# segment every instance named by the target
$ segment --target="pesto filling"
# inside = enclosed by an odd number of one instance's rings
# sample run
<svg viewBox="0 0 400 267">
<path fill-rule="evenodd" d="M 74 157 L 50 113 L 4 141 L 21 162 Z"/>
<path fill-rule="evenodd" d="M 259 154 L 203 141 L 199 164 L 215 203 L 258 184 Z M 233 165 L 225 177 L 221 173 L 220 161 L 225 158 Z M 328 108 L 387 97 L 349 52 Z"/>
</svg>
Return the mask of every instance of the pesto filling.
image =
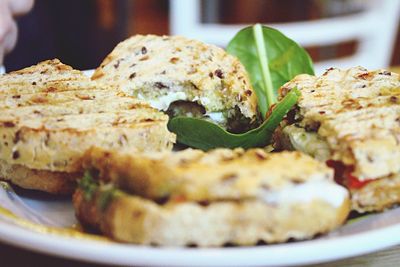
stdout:
<svg viewBox="0 0 400 267">
<path fill-rule="evenodd" d="M 96 203 L 101 210 L 105 210 L 114 198 L 119 196 L 123 194 L 121 190 L 115 189 L 113 185 L 109 184 L 105 185 L 102 185 L 92 177 L 97 175 L 92 171 L 86 170 L 83 177 L 78 181 L 78 185 L 80 189 L 84 192 L 84 197 L 86 201 L 91 201 L 96 198 Z"/>
<path fill-rule="evenodd" d="M 328 144 L 326 140 L 320 136 L 319 136 L 317 132 L 307 132 L 304 128 L 295 126 L 294 124 L 287 126 L 283 128 L 283 138 L 285 145 L 288 149 L 297 150 L 307 154 L 319 160 L 324 162 L 330 158 L 331 152 Z"/>
</svg>

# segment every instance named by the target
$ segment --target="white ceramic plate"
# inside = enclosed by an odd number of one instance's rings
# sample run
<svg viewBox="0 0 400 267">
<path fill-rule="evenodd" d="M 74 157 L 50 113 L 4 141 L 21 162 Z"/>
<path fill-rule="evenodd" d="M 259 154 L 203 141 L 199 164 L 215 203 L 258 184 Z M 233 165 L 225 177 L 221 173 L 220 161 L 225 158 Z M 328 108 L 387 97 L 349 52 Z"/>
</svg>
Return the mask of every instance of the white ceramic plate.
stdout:
<svg viewBox="0 0 400 267">
<path fill-rule="evenodd" d="M 400 207 L 380 214 L 372 215 L 346 225 L 331 234 L 309 241 L 295 242 L 277 245 L 264 245 L 252 247 L 202 248 L 162 248 L 121 244 L 79 235 L 69 235 L 61 232 L 45 230 L 55 228 L 35 227 L 35 225 L 47 225 L 59 227 L 69 227 L 76 222 L 71 204 L 69 199 L 52 198 L 41 195 L 28 195 L 24 192 L 15 193 L 5 186 L 0 188 L 0 206 L 12 212 L 24 220 L 22 220 L 6 215 L 3 210 L 0 214 L 0 240 L 14 245 L 43 253 L 62 256 L 68 258 L 108 264 L 170 266 L 257 266 L 298 265 L 317 263 L 340 259 L 363 254 L 386 248 L 393 245 L 400 244 Z M 28 221 L 34 224 L 26 223 Z"/>
<path fill-rule="evenodd" d="M 209 248 L 161 248 L 121 244 L 94 238 L 88 235 L 80 235 L 75 232 L 58 231 L 53 229 L 68 228 L 77 223 L 74 214 L 70 199 L 54 198 L 38 194 L 27 193 L 23 191 L 15 193 L 4 183 L 0 183 L 0 208 L 11 211 L 13 216 L 0 209 L 0 241 L 38 252 L 80 260 L 107 264 L 169 266 L 275 266 L 279 265 L 292 266 L 325 262 L 363 254 L 386 248 L 393 245 L 400 244 L 400 208 L 367 217 L 358 221 L 350 223 L 330 234 L 313 240 L 275 245 L 267 245 L 251 247 Z M 89 76 L 94 72 L 89 70 L 84 73 Z"/>
</svg>

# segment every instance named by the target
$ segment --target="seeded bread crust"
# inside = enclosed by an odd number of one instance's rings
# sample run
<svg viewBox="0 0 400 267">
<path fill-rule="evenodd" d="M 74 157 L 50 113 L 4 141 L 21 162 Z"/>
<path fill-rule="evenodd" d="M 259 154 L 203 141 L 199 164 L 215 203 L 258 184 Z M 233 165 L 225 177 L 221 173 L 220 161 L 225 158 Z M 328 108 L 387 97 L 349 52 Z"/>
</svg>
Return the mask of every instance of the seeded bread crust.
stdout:
<svg viewBox="0 0 400 267">
<path fill-rule="evenodd" d="M 73 193 L 76 186 L 76 181 L 82 177 L 82 173 L 77 173 L 55 172 L 39 170 L 30 169 L 20 165 L 15 164 L 11 165 L 4 161 L 0 159 L 0 179 L 11 182 L 16 185 L 22 188 L 42 191 L 54 194 L 69 194 Z"/>
<path fill-rule="evenodd" d="M 18 167 L 18 171 L 23 167 L 24 183 L 8 172 L 3 173 L 3 178 L 19 184 L 23 187 L 33 188 L 34 181 L 38 180 L 38 173 L 43 174 L 43 184 L 54 183 L 53 190 L 51 185 L 38 185 L 38 189 L 43 187 L 45 191 L 70 191 L 70 186 L 63 189 L 58 189 L 62 183 L 58 181 L 65 174 L 65 179 L 82 172 L 81 159 L 86 150 L 95 145 L 105 148 L 135 153 L 146 151 L 159 151 L 172 149 L 172 145 L 175 141 L 175 135 L 169 132 L 167 128 L 168 117 L 152 108 L 148 104 L 129 96 L 109 86 L 92 81 L 81 72 L 73 69 L 57 60 L 50 60 L 25 69 L 0 76 L 0 159 L 7 170 Z"/>
<path fill-rule="evenodd" d="M 300 126 L 310 130 L 316 130 L 321 137 L 325 139 L 330 148 L 331 159 L 343 162 L 344 164 L 354 166 L 353 175 L 361 180 L 376 179 L 400 172 L 400 104 L 400 78 L 398 74 L 383 70 L 369 71 L 361 67 L 356 67 L 345 70 L 332 68 L 320 77 L 305 75 L 299 75 L 279 89 L 282 97 L 292 88 L 297 87 L 302 94 L 297 105 L 298 109 L 297 116 Z"/>
<path fill-rule="evenodd" d="M 359 189 L 350 189 L 352 209 L 362 213 L 365 212 L 370 212 L 383 211 L 396 205 L 400 204 L 400 174 L 395 174 L 383 178 L 374 180 L 365 185 Z"/>
<path fill-rule="evenodd" d="M 320 182 L 333 183 L 333 171 L 324 164 L 317 161 L 306 155 L 296 152 L 268 153 L 261 149 L 253 149 L 246 151 L 239 149 L 232 150 L 226 149 L 218 149 L 207 152 L 190 149 L 183 150 L 185 151 L 136 154 L 112 150 L 105 150 L 101 148 L 94 147 L 85 154 L 83 161 L 84 169 L 95 169 L 99 171 L 99 179 L 106 183 L 111 183 L 128 192 L 152 199 L 169 198 L 182 198 L 195 201 L 230 199 L 241 199 L 251 197 L 257 197 L 267 192 L 279 191 L 283 188 L 310 182 Z"/>
<path fill-rule="evenodd" d="M 33 93 L 46 93 L 68 91 L 78 91 L 92 89 L 99 89 L 110 90 L 111 87 L 103 85 L 99 86 L 98 82 L 90 81 L 80 70 L 75 70 L 70 66 L 63 64 L 58 59 L 54 59 L 41 62 L 36 65 L 8 73 L 4 75 L 0 75 L 0 97 L 11 95 L 19 95 Z"/>
<path fill-rule="evenodd" d="M 237 58 L 226 53 L 223 49 L 197 41 L 178 36 L 135 35 L 117 45 L 115 49 L 111 52 L 93 74 L 92 79 L 117 86 L 128 94 L 132 95 L 150 102 L 152 106 L 165 111 L 171 102 L 178 100 L 185 100 L 199 103 L 205 107 L 207 113 L 234 110 L 236 106 L 244 116 L 254 121 L 257 116 L 257 100 L 244 67 Z"/>
<path fill-rule="evenodd" d="M 160 205 L 142 198 L 123 194 L 112 199 L 111 203 L 104 209 L 99 208 L 97 196 L 88 201 L 84 196 L 84 192 L 78 189 L 74 195 L 73 200 L 77 216 L 82 224 L 99 229 L 108 236 L 118 241 L 146 245 L 176 246 L 195 245 L 202 247 L 211 246 L 221 246 L 226 244 L 243 245 L 254 245 L 261 241 L 272 243 L 284 242 L 291 238 L 298 240 L 311 238 L 318 234 L 329 232 L 342 224 L 348 215 L 349 209 L 349 203 L 346 199 L 341 206 L 336 208 L 322 201 L 313 201 L 308 203 L 285 205 L 269 205 L 259 200 L 227 201 L 215 202 L 207 205 L 203 205 L 195 202 L 171 203 Z"/>
</svg>

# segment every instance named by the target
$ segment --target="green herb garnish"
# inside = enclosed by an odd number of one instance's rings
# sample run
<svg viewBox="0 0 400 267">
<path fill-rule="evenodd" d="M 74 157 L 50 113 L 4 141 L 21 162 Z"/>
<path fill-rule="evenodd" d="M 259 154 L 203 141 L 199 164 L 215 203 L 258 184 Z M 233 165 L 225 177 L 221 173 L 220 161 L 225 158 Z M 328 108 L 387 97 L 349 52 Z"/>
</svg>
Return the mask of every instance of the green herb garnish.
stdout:
<svg viewBox="0 0 400 267">
<path fill-rule="evenodd" d="M 243 29 L 236 34 L 236 35 L 230 42 L 227 47 L 227 52 L 237 57 L 245 67 L 249 75 L 258 99 L 258 107 L 264 119 L 268 110 L 276 101 L 277 89 L 300 73 L 314 74 L 313 64 L 311 58 L 305 50 L 295 42 L 287 37 L 278 30 L 258 24 Z"/>
<path fill-rule="evenodd" d="M 265 146 L 269 144 L 274 131 L 287 113 L 297 102 L 300 92 L 295 88 L 288 93 L 276 106 L 271 114 L 263 124 L 257 128 L 242 134 L 233 134 L 228 132 L 219 126 L 210 122 L 198 118 L 178 117 L 171 119 L 168 124 L 169 130 L 177 134 L 177 141 L 180 143 L 204 150 L 208 150 L 219 147 L 232 148 L 240 147 L 244 148 L 259 147 Z"/>
<path fill-rule="evenodd" d="M 94 194 L 98 187 L 98 185 L 94 179 L 93 178 L 89 170 L 86 170 L 83 175 L 82 179 L 79 180 L 78 185 L 84 192 L 84 197 L 86 201 L 87 201 L 91 200 Z"/>
</svg>

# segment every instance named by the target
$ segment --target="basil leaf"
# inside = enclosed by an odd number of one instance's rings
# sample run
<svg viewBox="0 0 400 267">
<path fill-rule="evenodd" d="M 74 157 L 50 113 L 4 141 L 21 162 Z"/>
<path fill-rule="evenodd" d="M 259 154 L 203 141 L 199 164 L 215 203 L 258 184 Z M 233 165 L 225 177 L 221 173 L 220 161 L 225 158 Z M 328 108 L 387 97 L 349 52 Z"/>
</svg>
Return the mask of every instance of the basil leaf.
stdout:
<svg viewBox="0 0 400 267">
<path fill-rule="evenodd" d="M 314 75 L 313 64 L 311 58 L 305 50 L 295 42 L 287 37 L 278 30 L 257 24 L 253 26 L 245 28 L 238 32 L 235 37 L 231 40 L 227 47 L 227 52 L 239 58 L 249 74 L 251 82 L 258 98 L 258 105 L 260 111 L 264 119 L 270 106 L 274 104 L 278 88 L 299 74 L 305 73 Z M 272 88 L 268 87 L 272 84 Z"/>
<path fill-rule="evenodd" d="M 297 102 L 300 92 L 295 88 L 290 91 L 276 106 L 269 117 L 265 120 L 263 124 L 257 128 L 242 134 L 233 134 L 228 132 L 216 124 L 206 121 L 202 119 L 186 117 L 176 117 L 170 120 L 168 124 L 168 129 L 173 132 L 176 133 L 178 142 L 192 147 L 204 150 L 208 150 L 219 147 L 232 148 L 240 147 L 245 148 L 258 147 L 262 147 L 269 144 L 273 133 L 287 113 Z"/>
</svg>

